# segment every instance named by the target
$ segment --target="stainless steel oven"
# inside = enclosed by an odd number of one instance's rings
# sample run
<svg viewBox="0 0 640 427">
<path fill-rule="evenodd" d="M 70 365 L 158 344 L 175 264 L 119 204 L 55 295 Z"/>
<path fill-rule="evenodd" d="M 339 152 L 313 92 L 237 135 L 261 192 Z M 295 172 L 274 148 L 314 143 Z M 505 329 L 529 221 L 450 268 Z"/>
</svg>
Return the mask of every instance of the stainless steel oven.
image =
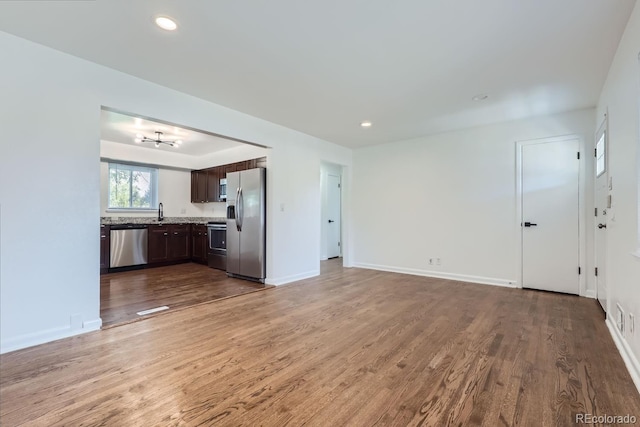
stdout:
<svg viewBox="0 0 640 427">
<path fill-rule="evenodd" d="M 214 268 L 226 271 L 226 230 L 227 228 L 226 223 L 217 223 L 211 222 L 207 224 L 208 230 L 208 266 Z"/>
</svg>

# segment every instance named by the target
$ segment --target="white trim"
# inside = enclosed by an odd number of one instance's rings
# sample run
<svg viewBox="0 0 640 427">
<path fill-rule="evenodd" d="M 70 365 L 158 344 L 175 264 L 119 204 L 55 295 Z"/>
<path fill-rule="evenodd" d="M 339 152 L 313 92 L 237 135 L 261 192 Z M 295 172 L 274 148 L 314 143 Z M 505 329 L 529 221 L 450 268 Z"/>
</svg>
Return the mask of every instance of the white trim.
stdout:
<svg viewBox="0 0 640 427">
<path fill-rule="evenodd" d="M 590 289 L 586 291 L 584 297 L 594 299 L 598 298 L 597 297 L 597 295 L 596 290 L 592 289 Z"/>
<path fill-rule="evenodd" d="M 518 225 L 523 221 L 522 214 L 522 147 L 526 145 L 577 140 L 580 154 L 578 174 L 578 264 L 576 267 L 580 266 L 584 272 L 587 270 L 586 248 L 586 207 L 585 209 L 586 179 L 587 174 L 586 167 L 586 157 L 588 154 L 585 139 L 579 135 L 575 134 L 569 134 L 557 136 L 539 138 L 528 140 L 516 140 L 516 186 L 515 190 L 516 194 L 516 218 L 515 225 L 516 229 L 518 258 L 517 259 L 517 272 L 518 278 L 515 283 L 517 288 L 523 288 L 523 250 L 522 227 Z M 581 273 L 578 277 L 579 286 L 578 291 L 578 296 L 586 296 L 590 292 L 587 288 L 586 275 Z"/>
<path fill-rule="evenodd" d="M 611 322 L 611 318 L 608 316 L 605 322 L 616 346 L 621 356 L 638 391 L 640 392 L 640 363 L 625 340 L 620 333 L 616 326 Z"/>
<path fill-rule="evenodd" d="M 593 243 L 593 258 L 594 268 L 599 268 L 600 271 L 598 276 L 593 275 L 593 284 L 595 288 L 596 298 L 605 312 L 608 312 L 608 303 L 609 295 L 604 295 L 604 304 L 599 300 L 603 298 L 598 298 L 598 282 L 604 279 L 604 284 L 605 294 L 609 293 L 607 281 L 608 269 L 607 251 L 608 237 L 607 233 L 601 233 L 599 238 L 596 234 L 598 230 L 596 228 L 598 221 L 594 220 L 591 234 Z M 600 134 L 605 134 L 605 170 L 604 172 L 606 183 L 609 179 L 609 148 L 610 144 L 609 137 L 609 113 L 607 107 L 605 111 L 604 116 L 594 135 L 594 150 Z M 598 208 L 598 178 L 595 172 L 596 168 L 595 159 L 592 170 L 593 188 L 593 207 Z M 603 259 L 600 259 L 598 251 L 598 243 L 604 247 L 603 252 Z"/>
<path fill-rule="evenodd" d="M 450 273 L 446 273 L 419 269 L 405 268 L 382 265 L 377 264 L 361 263 L 355 262 L 354 267 L 383 271 L 406 274 L 444 279 L 481 284 L 513 288 L 517 288 L 516 279 L 511 279 L 489 278 L 487 277 L 466 275 Z"/>
<path fill-rule="evenodd" d="M 273 285 L 277 286 L 309 278 L 317 276 L 320 274 L 320 269 L 313 270 L 303 273 L 287 276 L 279 278 L 265 278 L 265 284 Z"/>
<path fill-rule="evenodd" d="M 0 354 L 1 354 L 57 340 L 98 330 L 100 330 L 102 323 L 101 317 L 83 323 L 83 328 L 71 330 L 71 326 L 57 328 L 26 334 L 2 341 L 0 344 Z"/>
</svg>

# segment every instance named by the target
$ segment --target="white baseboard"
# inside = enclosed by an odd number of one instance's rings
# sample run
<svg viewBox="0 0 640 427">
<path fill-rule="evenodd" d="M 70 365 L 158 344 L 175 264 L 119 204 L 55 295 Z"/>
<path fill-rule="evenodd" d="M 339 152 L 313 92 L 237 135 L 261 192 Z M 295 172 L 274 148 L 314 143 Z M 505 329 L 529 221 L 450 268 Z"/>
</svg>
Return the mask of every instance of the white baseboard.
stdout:
<svg viewBox="0 0 640 427">
<path fill-rule="evenodd" d="M 595 299 L 597 298 L 597 295 L 595 290 L 586 290 L 584 297 Z"/>
<path fill-rule="evenodd" d="M 634 354 L 626 341 L 618 329 L 615 324 L 613 324 L 610 317 L 607 317 L 606 324 L 609 330 L 615 344 L 624 361 L 634 383 L 640 393 L 640 363 Z"/>
<path fill-rule="evenodd" d="M 69 337 L 82 334 L 100 329 L 102 324 L 101 317 L 90 321 L 84 322 L 82 328 L 73 330 L 69 327 L 63 327 L 51 329 L 23 335 L 0 341 L 0 354 L 2 354 L 13 351 Z"/>
<path fill-rule="evenodd" d="M 264 283 L 271 285 L 281 285 L 301 280 L 317 276 L 321 273 L 318 268 L 317 270 L 314 270 L 298 274 L 283 277 L 279 278 L 266 278 Z"/>
<path fill-rule="evenodd" d="M 355 267 L 406 274 L 437 278 L 482 284 L 506 287 L 515 288 L 517 287 L 517 281 L 514 279 L 511 280 L 507 279 L 491 278 L 479 276 L 464 275 L 434 271 L 406 268 L 402 268 L 390 266 L 357 262 L 353 264 Z"/>
</svg>

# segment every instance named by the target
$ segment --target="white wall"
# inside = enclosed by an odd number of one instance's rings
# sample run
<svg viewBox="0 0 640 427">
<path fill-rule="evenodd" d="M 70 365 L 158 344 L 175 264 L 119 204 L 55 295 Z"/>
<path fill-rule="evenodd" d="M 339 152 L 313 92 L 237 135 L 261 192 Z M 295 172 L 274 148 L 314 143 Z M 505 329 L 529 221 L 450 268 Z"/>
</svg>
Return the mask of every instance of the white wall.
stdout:
<svg viewBox="0 0 640 427">
<path fill-rule="evenodd" d="M 0 32 L 0 50 L 3 56 L 0 78 L 1 157 L 0 164 L 0 351 L 4 352 L 99 328 L 99 263 L 100 171 L 100 119 L 101 105 L 269 146 L 267 179 L 267 280 L 273 284 L 317 274 L 319 270 L 320 162 L 324 160 L 345 165 L 351 165 L 351 151 L 342 147 L 62 53 L 5 33 Z"/>
<path fill-rule="evenodd" d="M 583 152 L 592 153 L 594 111 L 590 109 L 568 113 L 516 121 L 429 136 L 355 150 L 353 169 L 353 223 L 355 265 L 418 274 L 509 286 L 515 285 L 519 280 L 519 248 L 520 220 L 516 215 L 516 141 L 571 134 L 579 135 L 584 145 Z M 583 156 L 582 172 L 586 210 L 593 209 L 592 180 L 584 180 L 585 170 L 591 170 L 592 156 Z M 441 258 L 441 265 L 429 265 L 429 258 Z M 588 281 L 584 294 L 593 289 L 593 281 Z M 588 268 L 593 258 L 584 261 Z"/>
<path fill-rule="evenodd" d="M 605 113 L 608 113 L 609 131 L 609 176 L 613 179 L 612 196 L 612 209 L 608 211 L 607 234 L 607 264 L 608 306 L 607 311 L 611 317 L 615 316 L 615 304 L 620 304 L 626 314 L 628 323 L 628 314 L 634 312 L 636 328 L 640 327 L 640 258 L 631 254 L 637 249 L 638 223 L 638 174 L 637 151 L 640 145 L 639 129 L 640 125 L 639 100 L 640 66 L 639 62 L 640 46 L 640 4 L 636 4 L 611 66 L 597 106 L 597 118 L 594 122 L 594 127 L 598 125 Z M 615 329 L 610 327 L 614 337 L 635 378 L 636 384 L 640 390 L 640 329 L 632 335 L 628 327 L 622 335 L 617 334 Z"/>
<path fill-rule="evenodd" d="M 328 197 L 328 189 L 327 182 L 329 174 L 341 177 L 342 175 L 342 167 L 334 164 L 323 162 L 320 169 L 321 200 L 321 218 L 320 222 L 321 238 L 320 240 L 321 244 L 320 248 L 321 260 L 325 260 L 328 259 L 327 237 L 328 233 L 328 209 L 327 205 Z"/>
</svg>

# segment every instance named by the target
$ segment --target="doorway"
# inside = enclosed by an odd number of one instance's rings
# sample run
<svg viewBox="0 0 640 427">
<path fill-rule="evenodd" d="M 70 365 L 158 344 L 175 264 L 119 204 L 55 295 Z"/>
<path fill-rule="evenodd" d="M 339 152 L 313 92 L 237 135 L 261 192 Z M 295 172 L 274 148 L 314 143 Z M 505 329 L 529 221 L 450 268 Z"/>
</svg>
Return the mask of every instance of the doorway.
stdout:
<svg viewBox="0 0 640 427">
<path fill-rule="evenodd" d="M 267 167 L 267 147 L 160 120 L 103 107 L 101 111 L 100 132 L 100 314 L 104 328 L 126 323 L 173 310 L 273 287 L 227 276 L 224 243 L 226 239 L 226 195 L 220 188 L 226 184 L 227 173 Z M 209 245 L 209 229 L 216 230 L 217 245 Z M 144 231 L 126 239 L 122 239 L 122 231 Z M 208 265 L 209 253 L 217 258 Z M 116 254 L 136 254 L 128 257 Z M 158 139 L 148 138 L 155 133 Z"/>
<path fill-rule="evenodd" d="M 342 167 L 338 165 L 322 162 L 321 167 L 321 260 L 342 257 Z"/>
<path fill-rule="evenodd" d="M 606 234 L 607 220 L 607 211 L 610 207 L 610 203 L 609 192 L 611 184 L 608 177 L 608 144 L 607 117 L 605 113 L 605 117 L 596 134 L 595 163 L 595 213 L 595 227 L 594 231 L 595 257 L 595 274 L 597 298 L 603 310 L 607 313 L 607 297 L 606 272 L 606 252 L 607 238 Z"/>
<path fill-rule="evenodd" d="M 521 242 L 521 283 L 523 288 L 527 288 L 580 295 L 580 289 L 580 165 L 580 142 L 577 137 L 570 137 L 549 138 L 518 143 L 518 154 Z"/>
</svg>

